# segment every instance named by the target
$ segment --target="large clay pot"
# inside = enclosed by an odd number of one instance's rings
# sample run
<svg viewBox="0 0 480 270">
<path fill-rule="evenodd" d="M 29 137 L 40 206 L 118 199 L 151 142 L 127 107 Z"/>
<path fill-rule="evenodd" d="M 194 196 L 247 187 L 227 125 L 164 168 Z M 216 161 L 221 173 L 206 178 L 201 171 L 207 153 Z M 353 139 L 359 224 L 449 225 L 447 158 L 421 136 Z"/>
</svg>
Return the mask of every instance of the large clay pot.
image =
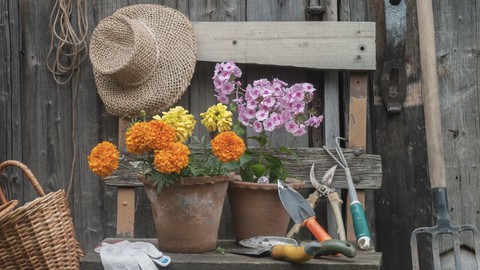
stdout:
<svg viewBox="0 0 480 270">
<path fill-rule="evenodd" d="M 277 184 L 262 184 L 239 181 L 233 181 L 229 183 L 228 191 L 228 195 L 231 211 L 234 226 L 235 238 L 237 243 L 241 240 L 257 236 L 285 236 L 289 225 L 290 217 L 283 206 L 278 195 Z M 294 188 L 299 188 L 303 186 L 303 183 L 288 184 Z"/>
<path fill-rule="evenodd" d="M 143 179 L 146 190 L 146 194 L 152 206 L 152 210 L 158 241 L 159 250 L 166 252 L 183 253 L 196 253 L 209 251 L 216 249 L 218 231 L 228 184 L 232 177 L 226 176 L 216 176 L 212 177 L 190 177 L 184 178 L 183 186 L 179 181 L 165 188 L 158 195 L 156 189 Z"/>
</svg>

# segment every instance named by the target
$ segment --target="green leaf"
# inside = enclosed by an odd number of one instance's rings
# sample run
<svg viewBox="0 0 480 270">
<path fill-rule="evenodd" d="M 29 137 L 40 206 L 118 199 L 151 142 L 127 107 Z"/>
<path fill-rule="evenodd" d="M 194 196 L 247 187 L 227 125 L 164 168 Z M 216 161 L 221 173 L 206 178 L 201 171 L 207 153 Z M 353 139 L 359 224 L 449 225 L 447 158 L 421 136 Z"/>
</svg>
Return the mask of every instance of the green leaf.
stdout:
<svg viewBox="0 0 480 270">
<path fill-rule="evenodd" d="M 252 156 L 246 152 L 240 157 L 239 163 L 240 161 L 240 166 L 242 166 L 242 167 L 247 163 L 252 160 Z"/>
<path fill-rule="evenodd" d="M 249 167 L 244 167 L 246 168 L 241 167 L 240 170 L 240 175 L 242 179 L 243 180 L 249 182 L 253 182 L 254 180 L 253 172 L 251 171 Z"/>
<path fill-rule="evenodd" d="M 245 130 L 239 123 L 235 123 L 232 128 L 232 129 L 234 132 L 235 133 L 239 136 L 243 135 L 244 133 L 245 135 Z"/>
<path fill-rule="evenodd" d="M 297 163 L 297 164 L 301 164 L 301 161 L 297 153 L 292 149 L 290 149 L 284 146 L 280 146 L 279 149 L 279 151 L 288 155 L 289 156 L 294 158 Z"/>
<path fill-rule="evenodd" d="M 264 132 L 263 132 L 258 135 L 260 136 L 252 136 L 248 137 L 248 139 L 252 139 L 258 142 L 260 146 L 260 147 L 264 147 L 266 145 L 267 141 L 267 137 Z"/>
</svg>

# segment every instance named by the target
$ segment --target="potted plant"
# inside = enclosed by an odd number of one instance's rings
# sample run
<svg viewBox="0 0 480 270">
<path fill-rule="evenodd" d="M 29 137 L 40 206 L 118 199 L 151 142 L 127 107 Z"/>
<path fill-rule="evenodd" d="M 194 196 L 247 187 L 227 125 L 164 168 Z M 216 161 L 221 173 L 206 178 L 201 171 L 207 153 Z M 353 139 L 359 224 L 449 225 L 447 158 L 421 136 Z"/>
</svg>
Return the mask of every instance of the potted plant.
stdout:
<svg viewBox="0 0 480 270">
<path fill-rule="evenodd" d="M 160 250 L 168 252 L 202 252 L 215 249 L 219 225 L 228 183 L 234 178 L 231 172 L 238 170 L 240 157 L 244 154 L 245 146 L 243 139 L 231 131 L 232 114 L 223 104 L 217 104 L 201 115 L 202 121 L 212 132 L 211 146 L 206 145 L 205 139 L 191 138 L 190 143 L 186 144 L 192 135 L 196 119 L 180 105 L 150 119 L 143 112 L 141 119 L 133 119 L 132 125 L 126 132 L 126 150 L 135 156 L 134 160 L 125 163 L 119 162 L 120 154 L 115 145 L 109 142 L 102 142 L 93 148 L 88 158 L 90 169 L 102 178 L 109 176 L 120 166 L 124 167 L 137 173 L 140 181 L 144 183 L 147 196 L 152 206 L 152 211 Z"/>
<path fill-rule="evenodd" d="M 236 111 L 238 121 L 234 124 L 234 129 L 239 134 L 243 134 L 246 127 L 254 131 L 254 135 L 248 137 L 249 142 L 254 142 L 240 159 L 240 174 L 243 181 L 234 181 L 229 184 L 228 194 L 234 225 L 236 241 L 259 235 L 272 235 L 285 236 L 290 218 L 284 209 L 278 197 L 276 181 L 279 179 L 284 180 L 289 176 L 281 156 L 288 156 L 298 161 L 298 157 L 293 149 L 296 138 L 305 135 L 309 127 L 316 128 L 322 123 L 323 116 L 318 114 L 315 109 L 309 108 L 309 104 L 314 98 L 315 89 L 311 83 L 298 83 L 291 86 L 276 78 L 272 80 L 262 79 L 256 80 L 243 88 L 239 79 L 243 73 L 234 62 L 225 62 L 216 64 L 213 79 L 217 99 L 224 104 L 230 104 L 232 111 Z M 284 129 L 291 134 L 292 143 L 288 145 L 274 145 L 272 134 L 280 129 Z M 302 184 L 291 184 L 298 189 Z"/>
</svg>

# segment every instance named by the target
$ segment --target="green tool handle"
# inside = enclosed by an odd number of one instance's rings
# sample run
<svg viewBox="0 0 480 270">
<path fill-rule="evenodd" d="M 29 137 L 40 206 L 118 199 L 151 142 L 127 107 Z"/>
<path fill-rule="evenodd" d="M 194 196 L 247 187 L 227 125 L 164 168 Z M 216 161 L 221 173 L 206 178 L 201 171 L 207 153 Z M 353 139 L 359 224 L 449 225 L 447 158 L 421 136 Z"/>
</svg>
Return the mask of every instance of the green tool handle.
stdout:
<svg viewBox="0 0 480 270">
<path fill-rule="evenodd" d="M 364 210 L 362 204 L 358 201 L 351 201 L 350 207 L 356 238 L 359 245 L 362 250 L 366 250 L 370 248 L 370 234 L 365 216 Z"/>
</svg>

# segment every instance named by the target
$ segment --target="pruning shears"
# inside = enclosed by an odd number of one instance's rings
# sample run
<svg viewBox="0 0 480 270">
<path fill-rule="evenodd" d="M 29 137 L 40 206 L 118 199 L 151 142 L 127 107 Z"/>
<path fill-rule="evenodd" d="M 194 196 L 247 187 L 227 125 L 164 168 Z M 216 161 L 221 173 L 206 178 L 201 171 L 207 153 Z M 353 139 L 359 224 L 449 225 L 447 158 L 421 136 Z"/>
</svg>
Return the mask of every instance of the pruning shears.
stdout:
<svg viewBox="0 0 480 270">
<path fill-rule="evenodd" d="M 346 240 L 344 225 L 343 220 L 341 213 L 341 205 L 343 202 L 339 197 L 335 190 L 331 185 L 333 180 L 333 177 L 337 167 L 337 165 L 334 166 L 327 171 L 319 183 L 316 179 L 314 170 L 315 164 L 312 164 L 310 172 L 310 181 L 315 188 L 314 192 L 310 194 L 307 200 L 314 210 L 320 198 L 328 198 L 334 213 L 336 219 L 338 230 L 337 232 L 339 235 L 340 240 Z M 292 237 L 296 233 L 298 233 L 301 227 L 301 224 L 295 224 L 292 228 L 287 234 L 287 237 Z"/>
</svg>

